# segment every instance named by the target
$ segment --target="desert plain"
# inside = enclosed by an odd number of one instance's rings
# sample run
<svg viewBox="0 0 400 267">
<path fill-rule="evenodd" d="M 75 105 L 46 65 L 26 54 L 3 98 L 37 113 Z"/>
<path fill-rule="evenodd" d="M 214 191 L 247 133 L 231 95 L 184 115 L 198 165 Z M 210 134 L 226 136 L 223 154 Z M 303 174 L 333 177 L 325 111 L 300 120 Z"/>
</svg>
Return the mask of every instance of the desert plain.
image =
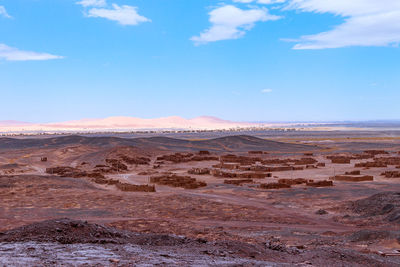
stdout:
<svg viewBox="0 0 400 267">
<path fill-rule="evenodd" d="M 278 131 L 198 133 L 169 133 L 44 136 L 17 136 L 0 138 L 0 264 L 6 266 L 150 266 L 154 265 L 167 266 L 400 266 L 400 135 L 398 131 L 377 130 L 373 131 Z"/>
</svg>

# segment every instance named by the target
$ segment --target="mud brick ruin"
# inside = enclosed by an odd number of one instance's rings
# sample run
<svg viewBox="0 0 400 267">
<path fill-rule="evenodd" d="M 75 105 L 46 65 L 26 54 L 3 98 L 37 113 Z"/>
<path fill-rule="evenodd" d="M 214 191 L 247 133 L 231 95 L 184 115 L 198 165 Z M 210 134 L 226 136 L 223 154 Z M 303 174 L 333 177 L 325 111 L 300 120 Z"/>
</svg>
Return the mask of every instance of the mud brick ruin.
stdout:
<svg viewBox="0 0 400 267">
<path fill-rule="evenodd" d="M 202 150 L 201 155 L 199 151 L 199 155 L 195 155 L 192 153 L 176 153 L 157 157 L 157 162 L 162 161 L 167 161 L 175 163 L 182 163 L 194 161 L 214 161 L 218 160 L 218 157 L 214 156 L 208 156 L 210 152 L 203 151 Z"/>
<path fill-rule="evenodd" d="M 374 162 L 366 162 L 356 163 L 355 166 L 357 168 L 380 168 L 387 167 L 387 165 L 386 163 L 373 161 Z"/>
<path fill-rule="evenodd" d="M 122 160 L 126 163 L 132 165 L 148 165 L 150 163 L 151 159 L 146 157 L 131 157 L 124 155 L 120 155 L 121 160 Z"/>
<path fill-rule="evenodd" d="M 365 150 L 364 153 L 369 154 L 374 156 L 378 155 L 382 155 L 389 154 L 387 151 L 383 150 Z"/>
<path fill-rule="evenodd" d="M 358 176 L 342 175 L 338 175 L 330 178 L 331 180 L 340 181 L 349 181 L 354 182 L 369 181 L 373 181 L 375 177 L 366 175 L 362 176 Z"/>
<path fill-rule="evenodd" d="M 125 183 L 123 183 L 120 182 L 115 184 L 115 186 L 120 190 L 126 192 L 156 192 L 155 187 L 154 185 L 136 185 Z"/>
<path fill-rule="evenodd" d="M 196 179 L 189 176 L 181 176 L 173 174 L 162 174 L 164 175 L 150 177 L 150 182 L 153 183 L 161 185 L 165 185 L 173 187 L 181 187 L 187 189 L 194 189 L 207 186 L 206 182 L 198 181 Z"/>
<path fill-rule="evenodd" d="M 278 182 L 280 184 L 294 185 L 307 184 L 309 182 L 313 182 L 313 180 L 309 180 L 302 178 L 297 178 L 295 179 L 279 179 Z"/>
<path fill-rule="evenodd" d="M 189 170 L 188 171 L 189 174 L 198 175 L 205 175 L 210 174 L 211 170 L 208 168 L 193 168 Z"/>
<path fill-rule="evenodd" d="M 386 177 L 387 178 L 400 178 L 400 171 L 386 171 L 381 174 L 381 175 Z"/>
<path fill-rule="evenodd" d="M 326 158 L 331 159 L 331 163 L 336 164 L 350 164 L 351 162 L 352 157 L 351 159 L 351 157 L 339 156 L 331 156 L 333 157 L 328 157 Z"/>
<path fill-rule="evenodd" d="M 248 154 L 255 154 L 256 155 L 263 154 L 263 151 L 248 151 Z"/>
<path fill-rule="evenodd" d="M 345 175 L 361 175 L 361 171 L 359 170 L 355 170 L 353 171 L 345 172 Z"/>
<path fill-rule="evenodd" d="M 247 172 L 243 173 L 231 172 L 226 172 L 221 170 L 214 169 L 210 171 L 212 172 L 211 173 L 214 177 L 223 178 L 234 178 L 261 179 L 262 179 L 273 176 L 270 174 L 272 173 L 258 172 Z"/>
</svg>

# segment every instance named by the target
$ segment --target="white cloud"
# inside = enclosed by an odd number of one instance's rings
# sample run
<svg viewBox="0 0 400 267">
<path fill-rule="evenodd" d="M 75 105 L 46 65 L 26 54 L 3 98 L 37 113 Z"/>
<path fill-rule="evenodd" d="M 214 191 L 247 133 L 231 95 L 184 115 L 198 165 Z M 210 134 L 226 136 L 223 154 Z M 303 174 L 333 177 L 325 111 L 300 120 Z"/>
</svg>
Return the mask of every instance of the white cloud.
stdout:
<svg viewBox="0 0 400 267">
<path fill-rule="evenodd" d="M 233 0 L 233 2 L 244 3 L 250 3 L 254 1 L 255 0 Z"/>
<path fill-rule="evenodd" d="M 400 43 L 400 0 L 233 0 L 234 2 L 248 4 L 279 4 L 286 3 L 282 6 L 278 6 L 283 10 L 296 10 L 301 12 L 328 13 L 338 16 L 343 17 L 344 22 L 327 31 L 310 35 L 301 36 L 298 40 L 293 40 L 298 43 L 292 48 L 297 49 L 318 49 L 335 48 L 355 46 L 398 46 Z"/>
<path fill-rule="evenodd" d="M 2 16 L 6 18 L 12 18 L 8 13 L 5 8 L 4 6 L 0 6 L 0 16 Z"/>
<path fill-rule="evenodd" d="M 40 53 L 20 50 L 16 48 L 10 47 L 4 44 L 0 44 L 0 60 L 3 59 L 3 60 L 12 61 L 22 61 L 45 60 L 60 59 L 64 58 L 62 56 L 58 56 L 46 53 Z"/>
<path fill-rule="evenodd" d="M 242 37 L 246 32 L 254 27 L 255 23 L 261 21 L 276 20 L 281 17 L 270 15 L 266 9 L 256 8 L 245 10 L 236 7 L 232 5 L 225 5 L 212 10 L 209 14 L 210 18 L 209 20 L 212 24 L 210 28 L 202 32 L 199 36 L 195 36 L 190 39 L 197 44 L 201 44 L 223 40 L 234 39 Z"/>
<path fill-rule="evenodd" d="M 286 0 L 258 0 L 257 2 L 260 4 L 275 4 L 282 3 L 286 2 Z"/>
<path fill-rule="evenodd" d="M 270 93 L 274 91 L 271 89 L 264 89 L 260 91 L 262 92 L 260 93 Z"/>
<path fill-rule="evenodd" d="M 128 5 L 118 6 L 117 4 L 113 4 L 111 9 L 107 8 L 91 8 L 87 13 L 87 17 L 98 17 L 107 19 L 115 21 L 122 25 L 136 25 L 143 22 L 150 22 L 151 20 L 145 17 L 138 14 L 137 11 L 137 7 L 129 6 Z"/>
<path fill-rule="evenodd" d="M 99 7 L 106 6 L 106 1 L 104 0 L 81 0 L 76 3 L 85 7 L 91 7 L 89 6 L 95 7 Z"/>
<path fill-rule="evenodd" d="M 400 42 L 400 1 L 394 0 L 337 0 L 333 1 L 319 0 L 291 0 L 287 7 L 289 9 L 296 9 L 304 12 L 329 13 L 344 17 L 344 23 L 337 26 L 331 30 L 313 35 L 302 36 L 294 47 L 294 49 L 315 49 L 336 48 L 354 46 L 397 46 Z"/>
<path fill-rule="evenodd" d="M 242 3 L 252 3 L 254 2 L 260 4 L 272 4 L 283 3 L 287 0 L 233 0 L 233 2 Z"/>
</svg>

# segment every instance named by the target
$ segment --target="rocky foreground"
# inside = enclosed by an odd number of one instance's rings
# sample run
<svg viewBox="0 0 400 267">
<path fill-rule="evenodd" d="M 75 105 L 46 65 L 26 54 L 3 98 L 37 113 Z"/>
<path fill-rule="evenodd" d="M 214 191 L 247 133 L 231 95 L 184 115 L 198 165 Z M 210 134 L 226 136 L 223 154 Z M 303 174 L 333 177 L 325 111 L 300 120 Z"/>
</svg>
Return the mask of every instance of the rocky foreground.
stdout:
<svg viewBox="0 0 400 267">
<path fill-rule="evenodd" d="M 378 255 L 365 254 L 336 247 L 328 248 L 324 246 L 319 249 L 309 250 L 303 247 L 288 247 L 277 238 L 271 238 L 262 243 L 254 244 L 231 241 L 217 241 L 211 242 L 204 239 L 191 239 L 181 236 L 137 233 L 119 230 L 114 228 L 82 221 L 63 218 L 36 223 L 10 230 L 0 234 L 0 262 L 5 266 L 30 266 L 34 265 L 47 266 L 61 265 L 68 266 L 80 266 L 84 265 L 97 266 L 113 265 L 118 266 L 147 266 L 151 265 L 174 266 L 267 266 L 303 266 L 307 265 L 326 266 L 398 266 L 399 263 L 396 258 L 392 259 Z"/>
</svg>

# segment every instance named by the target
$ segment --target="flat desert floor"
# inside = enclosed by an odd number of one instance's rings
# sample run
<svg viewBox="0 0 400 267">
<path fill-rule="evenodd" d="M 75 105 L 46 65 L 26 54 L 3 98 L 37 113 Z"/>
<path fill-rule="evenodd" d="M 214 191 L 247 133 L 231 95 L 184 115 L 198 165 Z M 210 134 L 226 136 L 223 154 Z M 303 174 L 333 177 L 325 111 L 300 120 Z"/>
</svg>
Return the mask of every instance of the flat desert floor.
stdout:
<svg viewBox="0 0 400 267">
<path fill-rule="evenodd" d="M 160 136 L 77 136 L 0 138 L 0 265 L 26 266 L 30 265 L 99 266 L 147 266 L 151 265 L 174 266 L 400 266 L 400 134 L 393 132 L 287 132 L 232 134 L 172 134 Z"/>
</svg>

